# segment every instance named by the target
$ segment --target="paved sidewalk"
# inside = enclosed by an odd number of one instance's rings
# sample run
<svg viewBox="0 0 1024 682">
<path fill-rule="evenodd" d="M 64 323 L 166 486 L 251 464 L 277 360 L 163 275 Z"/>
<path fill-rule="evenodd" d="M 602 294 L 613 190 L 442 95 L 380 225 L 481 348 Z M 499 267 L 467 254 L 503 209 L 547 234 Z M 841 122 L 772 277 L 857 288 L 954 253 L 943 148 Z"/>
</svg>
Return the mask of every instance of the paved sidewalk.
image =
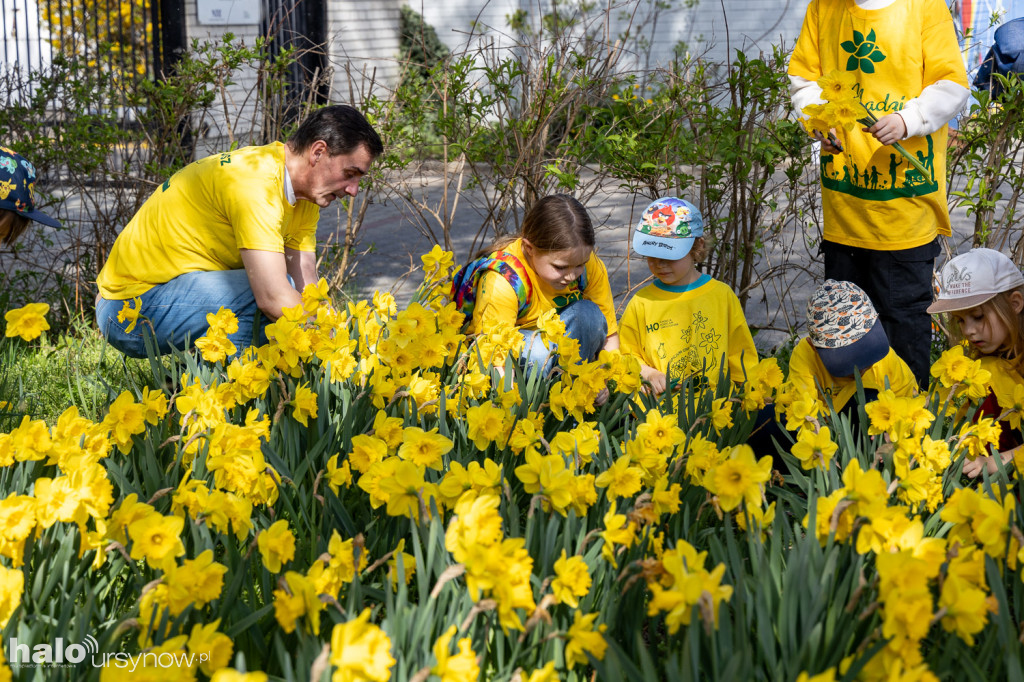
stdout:
<svg viewBox="0 0 1024 682">
<path fill-rule="evenodd" d="M 819 256 L 807 247 L 805 237 L 795 230 L 782 236 L 759 258 L 756 270 L 761 273 L 773 266 L 782 270 L 778 276 L 769 278 L 751 290 L 746 309 L 748 323 L 756 329 L 755 342 L 762 351 L 770 351 L 788 339 L 787 329 L 804 327 L 806 301 L 822 277 L 822 265 Z M 371 249 L 359 262 L 356 272 L 356 297 L 370 297 L 375 290 L 391 290 L 401 305 L 408 301 L 421 278 L 419 271 L 403 278 L 411 268 L 420 266 L 419 256 L 433 247 L 433 241 L 418 230 L 411 209 L 401 201 L 376 202 L 368 207 L 361 237 L 361 249 Z M 607 266 L 617 307 L 621 311 L 630 294 L 650 276 L 645 261 L 630 252 L 631 228 L 649 201 L 644 197 L 621 191 L 598 195 L 586 204 L 596 226 L 599 255 Z M 474 242 L 483 221 L 483 214 L 470 191 L 460 199 L 452 229 L 452 240 L 457 263 L 464 261 L 480 244 Z M 953 213 L 954 237 L 949 244 L 954 253 L 966 247 L 961 245 L 971 232 L 971 224 L 961 208 Z M 340 220 L 343 226 L 345 217 L 339 207 L 322 211 L 319 236 L 322 241 L 336 232 Z M 442 184 L 438 175 L 417 178 L 417 192 L 422 192 L 429 202 L 437 204 L 442 196 Z"/>
<path fill-rule="evenodd" d="M 806 301 L 823 274 L 820 259 L 807 245 L 805 236 L 794 229 L 773 240 L 756 264 L 756 272 L 764 273 L 773 267 L 782 272 L 752 286 L 746 308 L 748 323 L 756 330 L 755 341 L 761 350 L 769 352 L 788 339 L 787 329 L 803 330 Z M 392 290 L 400 304 L 407 303 L 422 277 L 419 270 L 408 276 L 409 270 L 421 266 L 419 257 L 435 244 L 417 228 L 414 211 L 401 200 L 376 201 L 368 206 L 359 249 L 370 249 L 358 262 L 352 296 L 369 298 L 375 290 Z M 608 269 L 617 308 L 621 311 L 630 295 L 650 277 L 645 261 L 630 252 L 631 228 L 649 202 L 645 197 L 616 189 L 600 193 L 586 203 L 597 229 L 598 252 Z M 69 231 L 45 230 L 51 244 L 38 246 L 22 254 L 22 263 L 33 263 L 50 273 L 63 268 L 65 276 L 72 278 L 82 255 L 73 250 L 78 238 L 88 240 L 94 216 L 89 215 L 103 195 L 93 196 L 87 203 L 82 196 L 68 195 L 59 213 Z M 479 235 L 484 215 L 479 194 L 467 192 L 459 199 L 451 235 L 456 261 L 462 263 L 472 252 L 490 242 L 490 235 Z M 954 236 L 948 243 L 953 254 L 966 250 L 974 224 L 961 208 L 952 212 Z M 436 206 L 444 194 L 439 172 L 415 178 L 413 185 L 427 202 Z M 344 225 L 345 217 L 338 203 L 322 212 L 318 235 L 321 242 L 336 236 L 339 224 Z M 11 266 L 9 254 L 1 254 L 0 266 Z"/>
</svg>

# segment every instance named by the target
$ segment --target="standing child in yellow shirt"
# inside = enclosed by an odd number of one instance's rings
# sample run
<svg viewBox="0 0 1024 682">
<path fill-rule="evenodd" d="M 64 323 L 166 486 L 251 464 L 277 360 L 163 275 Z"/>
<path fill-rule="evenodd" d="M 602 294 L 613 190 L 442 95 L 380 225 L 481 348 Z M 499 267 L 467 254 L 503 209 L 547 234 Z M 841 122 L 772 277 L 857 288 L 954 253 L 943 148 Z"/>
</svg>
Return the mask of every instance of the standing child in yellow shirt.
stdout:
<svg viewBox="0 0 1024 682">
<path fill-rule="evenodd" d="M 878 119 L 874 124 L 836 130 L 829 140 L 821 136 L 820 175 L 822 189 L 823 231 L 821 247 L 826 278 L 854 282 L 872 299 L 893 348 L 907 362 L 922 388 L 928 384 L 932 323 L 926 309 L 930 301 L 934 261 L 939 252 L 938 235 L 950 236 L 946 172 L 947 123 L 963 106 L 969 93 L 965 68 L 947 1 L 943 0 L 811 0 L 788 67 L 794 111 L 802 112 L 807 105 L 823 103 L 822 81 L 837 86 L 851 85 L 853 96 Z M 922 174 L 892 144 L 899 143 L 928 171 Z"/>
<path fill-rule="evenodd" d="M 620 322 L 621 350 L 636 356 L 641 363 L 642 377 L 656 394 L 663 392 L 667 385 L 693 374 L 703 374 L 712 386 L 716 385 L 724 358 L 730 378 L 735 382 L 745 381 L 746 371 L 758 363 L 757 352 L 739 300 L 728 285 L 699 272 L 696 267 L 706 254 L 702 216 L 698 208 L 685 199 L 666 197 L 657 200 L 647 207 L 634 231 L 633 250 L 644 257 L 656 281 L 637 292 L 627 305 Z"/>
</svg>

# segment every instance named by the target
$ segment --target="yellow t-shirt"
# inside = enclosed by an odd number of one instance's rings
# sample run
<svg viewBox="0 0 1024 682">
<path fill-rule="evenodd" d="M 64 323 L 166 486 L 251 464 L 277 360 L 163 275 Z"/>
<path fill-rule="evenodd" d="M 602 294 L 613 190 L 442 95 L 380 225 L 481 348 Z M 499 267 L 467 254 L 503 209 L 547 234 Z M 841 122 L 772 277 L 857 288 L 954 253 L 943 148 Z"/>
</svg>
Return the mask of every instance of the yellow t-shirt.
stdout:
<svg viewBox="0 0 1024 682">
<path fill-rule="evenodd" d="M 736 383 L 744 382 L 746 373 L 758 363 L 757 352 L 739 300 L 729 286 L 704 274 L 691 284 L 683 286 L 669 286 L 657 281 L 637 292 L 629 301 L 620 321 L 620 352 L 632 354 L 642 363 L 666 374 L 669 380 L 675 380 L 703 370 L 711 385 L 717 385 L 723 355 L 727 358 L 730 379 Z"/>
<path fill-rule="evenodd" d="M 1011 363 L 1005 359 L 997 356 L 980 356 L 980 363 L 981 369 L 989 371 L 992 375 L 989 384 L 991 391 L 995 396 L 1000 408 L 1004 409 L 1012 409 L 1015 405 L 1014 392 L 1017 385 L 1024 384 L 1024 380 Z"/>
<path fill-rule="evenodd" d="M 856 393 L 856 380 L 852 377 L 833 377 L 824 366 L 816 350 L 807 337 L 803 338 L 796 346 L 791 354 L 788 380 L 803 390 L 817 390 L 819 400 L 824 401 L 826 396 L 830 397 L 834 408 L 838 413 Z M 890 347 L 889 354 L 862 373 L 861 381 L 863 388 L 880 392 L 889 387 L 897 397 L 908 397 L 916 395 L 918 387 L 916 379 L 906 363 Z"/>
<path fill-rule="evenodd" d="M 478 283 L 473 317 L 468 329 L 469 333 L 478 333 L 482 329 L 486 329 L 489 322 L 502 322 L 514 325 L 522 329 L 535 329 L 540 315 L 551 309 L 561 309 L 578 300 L 589 300 L 598 305 L 607 320 L 609 336 L 618 332 L 609 279 L 603 263 L 593 251 L 586 264 L 586 286 L 581 294 L 577 281 L 564 290 L 555 290 L 536 276 L 522 252 L 522 239 L 518 239 L 503 249 L 513 255 L 524 265 L 532 293 L 523 316 L 518 316 L 519 300 L 513 287 L 500 273 L 491 271 L 482 274 Z"/>
<path fill-rule="evenodd" d="M 881 10 L 862 10 L 851 0 L 811 0 L 789 66 L 789 74 L 813 81 L 836 69 L 855 78 L 862 103 L 879 118 L 902 109 L 904 101 L 918 96 L 926 86 L 945 79 L 968 87 L 966 73 L 948 7 L 944 0 L 897 0 Z M 825 240 L 845 245 L 876 250 L 899 250 L 924 245 L 940 234 L 951 235 L 946 200 L 946 169 L 947 125 L 931 135 L 903 140 L 900 144 L 930 171 L 925 178 L 894 147 L 882 145 L 858 125 L 849 131 L 837 131 L 845 152 L 820 157 Z"/>
<path fill-rule="evenodd" d="M 284 192 L 284 144 L 277 142 L 266 146 L 248 147 L 204 158 L 183 168 L 160 186 L 117 237 L 108 258 L 97 279 L 101 295 L 108 300 L 122 300 L 141 295 L 153 287 L 188 272 L 242 269 L 240 248 L 284 253 L 285 247 L 305 251 L 315 251 L 319 206 L 299 199 L 293 207 L 286 199 Z"/>
</svg>

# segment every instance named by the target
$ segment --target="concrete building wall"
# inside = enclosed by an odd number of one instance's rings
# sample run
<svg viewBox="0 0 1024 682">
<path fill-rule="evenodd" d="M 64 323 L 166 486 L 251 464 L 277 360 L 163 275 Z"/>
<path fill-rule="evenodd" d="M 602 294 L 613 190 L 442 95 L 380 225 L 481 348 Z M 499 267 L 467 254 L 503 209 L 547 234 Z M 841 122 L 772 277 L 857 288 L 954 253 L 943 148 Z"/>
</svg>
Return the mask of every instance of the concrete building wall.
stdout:
<svg viewBox="0 0 1024 682">
<path fill-rule="evenodd" d="M 218 93 L 216 102 L 203 118 L 202 123 L 206 131 L 205 138 L 197 141 L 197 155 L 201 156 L 221 148 L 224 141 L 232 139 L 248 141 L 248 136 L 255 126 L 257 112 L 253 95 L 257 82 L 257 73 L 255 69 L 243 69 L 235 73 L 232 84 L 225 86 L 223 93 Z M 227 33 L 233 34 L 238 44 L 253 45 L 258 37 L 264 35 L 260 23 L 249 25 L 228 24 L 218 25 L 200 24 L 197 14 L 197 3 L 192 0 L 185 3 L 186 11 L 186 32 L 190 47 L 193 40 L 216 42 L 221 41 Z"/>
<path fill-rule="evenodd" d="M 327 8 L 327 68 L 332 70 L 330 101 L 359 104 L 371 90 L 383 98 L 394 86 L 399 74 L 399 37 L 401 0 L 329 0 Z M 220 98 L 203 122 L 209 127 L 208 137 L 216 147 L 232 137 L 244 140 L 256 125 L 255 89 L 257 84 L 256 69 L 242 69 L 234 75 L 234 83 L 226 88 L 227 114 Z M 216 41 L 231 33 L 241 42 L 249 46 L 264 33 L 262 24 L 246 25 L 205 25 L 198 22 L 196 1 L 190 0 L 186 5 L 187 38 Z M 265 4 L 261 11 L 267 12 Z"/>
<path fill-rule="evenodd" d="M 399 45 L 401 0 L 330 0 L 328 7 L 328 49 L 330 66 L 334 69 L 331 101 L 358 104 L 371 90 L 381 97 L 395 85 L 400 71 L 400 49 Z"/>
<path fill-rule="evenodd" d="M 773 43 L 791 47 L 799 31 L 808 0 L 700 0 L 692 7 L 687 8 L 685 0 L 674 0 L 672 8 L 659 12 L 655 21 L 648 23 L 643 35 L 651 44 L 651 66 L 669 61 L 677 44 L 683 41 L 692 54 L 705 53 L 713 60 L 723 60 L 738 48 L 755 55 L 760 49 L 769 53 Z M 489 38 L 507 31 L 506 17 L 518 9 L 526 10 L 533 17 L 550 8 L 550 0 L 492 0 L 486 3 L 481 0 L 448 0 L 442 3 L 423 0 L 409 0 L 410 6 L 423 14 L 426 20 L 434 26 L 440 38 L 454 50 L 465 46 L 474 23 L 492 27 Z M 653 9 L 650 0 L 629 1 L 618 0 L 605 4 L 612 8 L 613 24 L 610 31 L 611 35 L 618 35 L 628 27 L 630 21 L 621 17 L 624 12 L 629 12 L 634 23 L 643 21 Z"/>
</svg>

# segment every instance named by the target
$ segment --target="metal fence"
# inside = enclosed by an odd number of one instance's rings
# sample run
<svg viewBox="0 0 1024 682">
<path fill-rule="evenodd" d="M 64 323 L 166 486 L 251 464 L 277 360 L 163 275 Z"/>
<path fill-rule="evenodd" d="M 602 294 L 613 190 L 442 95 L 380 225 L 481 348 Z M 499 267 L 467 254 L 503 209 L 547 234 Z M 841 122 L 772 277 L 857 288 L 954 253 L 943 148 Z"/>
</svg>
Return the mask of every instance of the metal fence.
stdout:
<svg viewBox="0 0 1024 682">
<path fill-rule="evenodd" d="M 289 68 L 287 73 L 289 110 L 296 111 L 301 108 L 301 103 L 310 100 L 321 103 L 327 100 L 329 85 L 326 75 L 327 0 L 265 0 L 263 32 L 269 39 L 269 46 L 273 54 L 282 48 L 294 48 L 297 59 Z"/>
<path fill-rule="evenodd" d="M 21 70 L 26 73 L 46 69 L 58 55 L 84 57 L 93 68 L 140 77 L 156 77 L 164 66 L 167 37 L 163 33 L 166 13 L 181 4 L 182 0 L 120 0 L 0 0 L 0 27 L 3 31 L 3 68 Z"/>
<path fill-rule="evenodd" d="M 0 100 L 15 101 L 31 96 L 31 73 L 47 70 L 60 56 L 75 57 L 90 68 L 117 75 L 124 88 L 130 88 L 141 79 L 157 79 L 172 72 L 188 44 L 185 16 L 185 0 L 0 0 L 0 28 L 3 32 L 0 54 L 0 71 L 17 71 L 27 76 L 20 81 L 30 85 L 24 91 L 0 93 Z M 327 101 L 329 82 L 325 50 L 327 31 L 327 0 L 262 0 L 262 33 L 267 37 L 270 55 L 284 48 L 293 49 L 296 57 L 283 75 L 286 82 L 284 111 L 300 111 L 304 103 Z M 97 106 L 118 107 L 119 102 L 97 102 Z"/>
</svg>

